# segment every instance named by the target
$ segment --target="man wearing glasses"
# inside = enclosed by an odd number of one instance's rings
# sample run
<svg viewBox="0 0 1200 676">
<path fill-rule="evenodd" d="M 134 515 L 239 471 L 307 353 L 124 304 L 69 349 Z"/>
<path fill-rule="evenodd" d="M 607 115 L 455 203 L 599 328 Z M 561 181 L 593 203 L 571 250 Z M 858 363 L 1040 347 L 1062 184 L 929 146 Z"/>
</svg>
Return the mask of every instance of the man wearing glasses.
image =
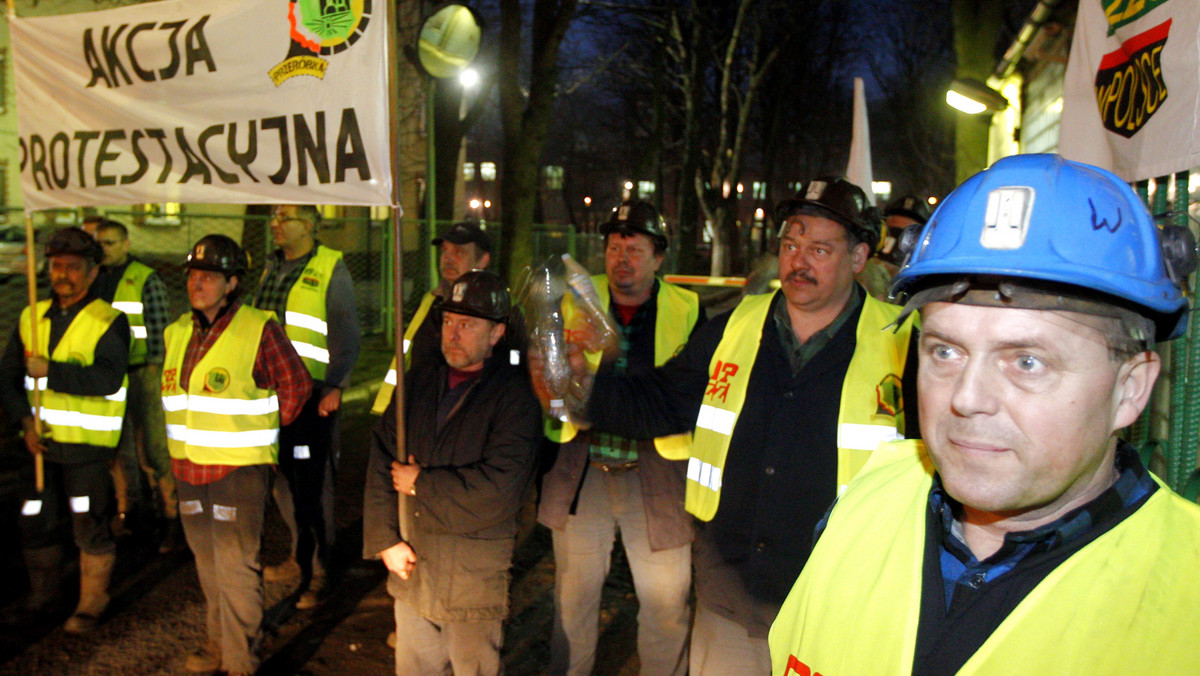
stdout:
<svg viewBox="0 0 1200 676">
<path fill-rule="evenodd" d="M 274 313 L 283 322 L 289 339 L 314 379 L 312 394 L 294 423 L 281 427 L 278 476 L 272 493 L 293 536 L 292 557 L 282 564 L 264 568 L 265 580 L 284 580 L 301 576 L 301 593 L 296 604 L 299 609 L 313 608 L 324 585 L 325 569 L 333 536 L 332 493 L 333 447 L 342 389 L 346 386 L 360 346 L 360 334 L 352 279 L 340 252 L 319 243 L 314 237 L 322 216 L 317 207 L 310 205 L 280 205 L 275 208 L 269 227 L 276 249 L 268 256 L 253 306 Z"/>
</svg>

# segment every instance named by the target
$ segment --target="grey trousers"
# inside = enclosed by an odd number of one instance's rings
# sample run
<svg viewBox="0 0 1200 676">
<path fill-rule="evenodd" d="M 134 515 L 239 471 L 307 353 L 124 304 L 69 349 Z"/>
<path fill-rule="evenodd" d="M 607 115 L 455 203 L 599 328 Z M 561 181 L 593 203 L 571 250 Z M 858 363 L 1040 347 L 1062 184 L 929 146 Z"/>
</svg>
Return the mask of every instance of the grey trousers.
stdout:
<svg viewBox="0 0 1200 676">
<path fill-rule="evenodd" d="M 269 476 L 272 470 L 271 465 L 255 465 L 238 468 L 218 481 L 203 485 L 193 485 L 181 480 L 177 484 L 181 518 L 188 544 L 194 555 L 200 583 L 206 599 L 206 623 L 209 640 L 220 646 L 222 671 L 254 673 L 258 665 L 257 649 L 263 613 L 263 596 L 259 554 Z"/>
<path fill-rule="evenodd" d="M 405 601 L 395 600 L 394 605 L 396 629 L 395 668 L 398 676 L 498 676 L 504 672 L 500 659 L 500 650 L 503 637 L 502 619 L 491 620 L 448 622 L 435 622 L 424 617 Z"/>
<path fill-rule="evenodd" d="M 612 474 L 592 469 L 586 473 L 575 513 L 568 518 L 565 528 L 552 530 L 556 577 L 554 590 L 555 622 L 552 634 L 549 673 L 555 676 L 590 676 L 594 667 L 598 642 L 602 590 L 610 568 L 611 554 L 618 529 L 631 572 L 638 601 L 638 652 L 642 676 L 682 676 L 688 672 L 689 591 L 691 584 L 691 544 L 654 552 L 650 546 L 640 478 L 635 470 Z"/>
</svg>

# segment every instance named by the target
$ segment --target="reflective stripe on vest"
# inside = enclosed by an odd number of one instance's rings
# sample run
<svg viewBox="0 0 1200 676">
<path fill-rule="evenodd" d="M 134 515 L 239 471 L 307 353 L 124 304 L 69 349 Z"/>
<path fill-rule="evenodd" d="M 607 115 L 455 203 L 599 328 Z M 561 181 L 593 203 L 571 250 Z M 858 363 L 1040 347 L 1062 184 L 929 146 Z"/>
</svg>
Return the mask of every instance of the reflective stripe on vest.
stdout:
<svg viewBox="0 0 1200 676">
<path fill-rule="evenodd" d="M 41 390 L 41 415 L 49 438 L 61 443 L 87 444 L 110 448 L 118 445 L 125 408 L 127 377 L 123 377 L 120 389 L 108 395 L 96 396 L 74 395 L 47 389 L 48 378 L 25 378 L 24 383 L 32 414 L 35 388 Z M 94 363 L 96 345 L 120 313 L 103 300 L 95 299 L 79 311 L 48 358 L 53 361 L 89 366 Z M 35 350 L 29 350 L 29 307 L 24 308 L 19 320 L 19 333 L 28 354 L 47 357 L 51 322 L 43 317 L 53 301 L 45 300 L 37 303 L 38 329 L 38 344 Z"/>
<path fill-rule="evenodd" d="M 130 260 L 117 284 L 112 306 L 126 315 L 130 326 L 130 344 L 129 363 L 131 367 L 144 364 L 148 350 L 147 341 L 148 333 L 144 318 L 143 292 L 146 281 L 155 271 L 149 266 L 135 260 Z"/>
<path fill-rule="evenodd" d="M 405 356 L 405 371 L 411 366 L 411 360 L 409 350 L 416 333 L 427 317 L 436 297 L 431 293 L 426 293 L 422 298 L 417 310 L 406 328 L 403 343 L 403 352 Z M 373 414 L 380 415 L 384 413 L 392 398 L 396 384 L 396 362 L 394 356 L 390 363 L 389 368 L 373 403 L 371 411 Z"/>
<path fill-rule="evenodd" d="M 1200 609 L 1200 507 L 1175 495 L 1159 482 L 1160 488 L 1131 515 L 1059 564 L 1020 601 L 957 673 L 970 676 L 1020 674 L 1192 674 L 1200 663 L 1200 642 L 1194 637 Z M 769 640 L 774 674 L 797 673 L 897 675 L 912 673 L 921 612 L 928 501 L 934 467 L 918 441 L 908 441 L 882 446 L 831 511 L 827 525 L 771 628 Z M 925 583 L 941 585 L 940 577 Z"/>
<path fill-rule="evenodd" d="M 342 257 L 342 253 L 319 244 L 290 290 L 288 295 L 283 319 L 287 335 L 314 380 L 324 380 L 329 362 L 327 313 L 326 300 L 330 281 L 335 266 Z"/>
<path fill-rule="evenodd" d="M 866 295 L 856 330 L 857 345 L 843 381 L 837 431 L 837 476 L 839 494 L 880 442 L 902 438 L 903 408 L 900 398 L 900 376 L 903 372 L 913 320 L 906 321 L 896 332 L 889 327 L 899 313 L 899 307 L 883 303 Z M 763 333 L 776 329 L 768 323 L 774 293 L 745 297 L 734 310 L 710 362 L 710 377 L 696 422 L 689 473 L 686 485 L 685 508 L 700 519 L 708 522 L 716 512 L 720 498 L 720 480 L 729 446 L 743 405 Z"/>
<path fill-rule="evenodd" d="M 193 329 L 191 313 L 187 313 L 168 327 L 165 334 L 167 350 L 162 383 L 162 402 L 166 419 L 168 449 L 172 458 L 186 458 L 197 464 L 241 466 L 276 463 L 279 426 L 279 406 L 277 394 L 271 390 L 258 388 L 253 379 L 253 370 L 264 327 L 273 314 L 242 304 L 223 332 L 194 366 L 188 384 L 179 383 L 179 376 Z"/>
<path fill-rule="evenodd" d="M 659 288 L 656 298 L 656 308 L 654 366 L 660 366 L 676 354 L 686 343 L 699 317 L 700 310 L 698 294 L 659 279 Z M 673 460 L 684 460 L 688 458 L 691 439 L 691 433 L 655 438 L 655 447 L 663 457 Z M 570 423 L 556 420 L 547 416 L 544 420 L 544 435 L 553 442 L 569 442 L 577 433 L 576 427 Z M 591 280 L 603 308 L 608 309 L 610 305 L 610 291 L 607 275 L 593 275 Z M 568 300 L 572 294 L 566 294 L 563 301 L 564 325 L 569 328 L 582 320 L 574 303 Z M 601 358 L 600 352 L 587 352 L 585 356 L 593 373 L 598 369 Z"/>
</svg>

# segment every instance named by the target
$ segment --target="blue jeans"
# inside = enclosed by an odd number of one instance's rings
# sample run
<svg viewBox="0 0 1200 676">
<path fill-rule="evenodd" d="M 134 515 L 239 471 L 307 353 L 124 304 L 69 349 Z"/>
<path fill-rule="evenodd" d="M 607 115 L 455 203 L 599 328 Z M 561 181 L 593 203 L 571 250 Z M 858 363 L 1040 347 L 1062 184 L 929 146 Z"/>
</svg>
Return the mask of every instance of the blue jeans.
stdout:
<svg viewBox="0 0 1200 676">
<path fill-rule="evenodd" d="M 611 474 L 589 466 L 573 513 L 562 530 L 553 530 L 556 577 L 555 591 L 555 623 L 552 636 L 550 673 L 589 676 L 594 666 L 599 629 L 599 616 L 602 588 L 610 568 L 612 548 L 619 528 L 638 599 L 638 652 L 643 676 L 681 676 L 688 672 L 687 652 L 689 621 L 688 595 L 691 583 L 691 545 L 656 551 L 650 550 L 640 480 L 635 469 Z"/>
</svg>

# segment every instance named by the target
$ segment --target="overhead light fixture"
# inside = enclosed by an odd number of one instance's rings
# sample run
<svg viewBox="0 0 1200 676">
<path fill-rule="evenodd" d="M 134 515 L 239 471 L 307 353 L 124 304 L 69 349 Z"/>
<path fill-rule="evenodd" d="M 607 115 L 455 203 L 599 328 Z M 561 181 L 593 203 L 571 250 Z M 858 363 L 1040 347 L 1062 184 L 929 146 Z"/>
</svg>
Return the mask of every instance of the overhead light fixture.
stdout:
<svg viewBox="0 0 1200 676">
<path fill-rule="evenodd" d="M 1008 102 L 1002 95 L 978 80 L 967 78 L 954 80 L 946 94 L 946 102 L 952 107 L 965 113 L 973 115 L 988 111 L 993 113 L 1004 109 L 1008 106 Z"/>
</svg>

